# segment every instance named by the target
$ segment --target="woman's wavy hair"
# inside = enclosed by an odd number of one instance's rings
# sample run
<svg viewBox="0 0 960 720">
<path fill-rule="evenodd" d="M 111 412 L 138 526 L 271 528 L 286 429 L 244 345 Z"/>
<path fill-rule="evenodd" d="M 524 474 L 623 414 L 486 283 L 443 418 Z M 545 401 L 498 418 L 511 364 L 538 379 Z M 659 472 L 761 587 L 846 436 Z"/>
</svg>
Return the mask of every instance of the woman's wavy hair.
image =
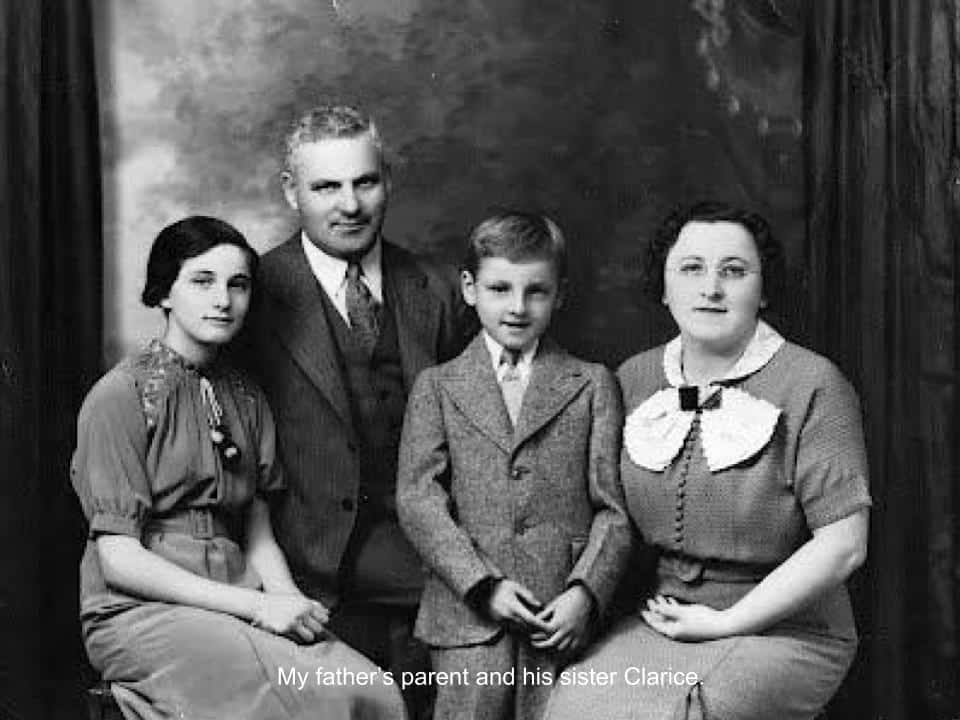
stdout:
<svg viewBox="0 0 960 720">
<path fill-rule="evenodd" d="M 717 201 L 700 201 L 672 211 L 661 223 L 647 247 L 643 263 L 644 290 L 653 301 L 659 303 L 664 296 L 664 271 L 667 255 L 676 242 L 683 227 L 690 222 L 730 222 L 740 225 L 750 233 L 754 240 L 761 263 L 761 273 L 766 309 L 777 306 L 781 300 L 785 278 L 785 272 L 782 249 L 765 218 L 759 214 L 728 203 Z"/>
</svg>

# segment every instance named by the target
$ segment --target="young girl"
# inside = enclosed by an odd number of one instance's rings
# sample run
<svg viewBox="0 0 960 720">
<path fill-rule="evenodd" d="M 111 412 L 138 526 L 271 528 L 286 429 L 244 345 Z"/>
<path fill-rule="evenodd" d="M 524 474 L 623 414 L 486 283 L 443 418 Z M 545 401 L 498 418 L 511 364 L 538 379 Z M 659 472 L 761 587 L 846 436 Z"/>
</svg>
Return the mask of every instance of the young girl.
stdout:
<svg viewBox="0 0 960 720">
<path fill-rule="evenodd" d="M 401 718 L 405 715 L 398 689 L 375 666 L 325 632 L 326 608 L 303 595 L 294 584 L 272 532 L 266 497 L 284 487 L 275 459 L 274 421 L 259 389 L 219 358 L 219 350 L 239 332 L 249 306 L 258 256 L 234 227 L 210 217 L 191 217 L 166 227 L 154 241 L 148 263 L 143 304 L 162 308 L 167 320 L 164 335 L 122 362 L 101 379 L 85 399 L 78 421 L 78 442 L 71 469 L 72 481 L 89 523 L 89 537 L 81 567 L 81 617 L 88 657 L 111 685 L 116 700 L 127 718 Z M 319 682 L 317 670 L 351 670 L 353 682 L 334 685 Z"/>
</svg>

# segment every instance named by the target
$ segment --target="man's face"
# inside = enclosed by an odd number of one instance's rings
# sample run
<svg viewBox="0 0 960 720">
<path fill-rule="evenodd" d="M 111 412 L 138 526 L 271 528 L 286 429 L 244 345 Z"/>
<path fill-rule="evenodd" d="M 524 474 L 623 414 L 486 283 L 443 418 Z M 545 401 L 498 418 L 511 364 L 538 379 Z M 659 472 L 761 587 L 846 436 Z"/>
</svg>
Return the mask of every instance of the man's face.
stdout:
<svg viewBox="0 0 960 720">
<path fill-rule="evenodd" d="M 356 137 L 331 138 L 299 145 L 290 158 L 290 169 L 282 174 L 283 190 L 288 204 L 299 213 L 302 227 L 310 241 L 327 254 L 344 259 L 360 257 L 372 247 L 379 235 L 386 211 L 389 189 L 379 150 L 367 133 Z"/>
</svg>

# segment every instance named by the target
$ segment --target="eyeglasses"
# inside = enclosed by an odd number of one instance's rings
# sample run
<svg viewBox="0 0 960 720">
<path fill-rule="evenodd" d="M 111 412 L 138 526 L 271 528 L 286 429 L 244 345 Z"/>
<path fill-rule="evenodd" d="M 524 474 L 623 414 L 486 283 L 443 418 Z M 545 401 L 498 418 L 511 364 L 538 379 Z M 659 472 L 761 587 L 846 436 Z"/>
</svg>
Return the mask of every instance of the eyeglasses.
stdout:
<svg viewBox="0 0 960 720">
<path fill-rule="evenodd" d="M 713 268 L 714 274 L 722 281 L 741 281 L 753 274 L 760 274 L 760 270 L 751 268 L 742 264 L 741 263 L 721 263 Z M 665 267 L 669 271 L 675 273 L 682 279 L 700 279 L 706 277 L 710 270 L 706 263 L 698 261 L 685 261 L 674 267 Z"/>
</svg>

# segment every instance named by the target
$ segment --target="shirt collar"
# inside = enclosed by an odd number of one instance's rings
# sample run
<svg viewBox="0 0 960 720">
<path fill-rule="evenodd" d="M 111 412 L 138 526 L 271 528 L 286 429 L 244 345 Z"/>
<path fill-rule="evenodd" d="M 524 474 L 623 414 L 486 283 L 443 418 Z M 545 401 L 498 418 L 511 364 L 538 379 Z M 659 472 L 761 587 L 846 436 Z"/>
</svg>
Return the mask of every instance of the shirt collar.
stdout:
<svg viewBox="0 0 960 720">
<path fill-rule="evenodd" d="M 482 335 L 489 353 L 495 373 L 499 370 L 501 363 L 501 358 L 504 350 L 503 346 L 490 336 L 486 330 L 482 330 Z M 521 375 L 528 373 L 532 365 L 532 360 L 540 343 L 538 337 L 529 348 L 522 352 L 517 364 L 517 368 Z"/>
<path fill-rule="evenodd" d="M 305 232 L 301 230 L 301 244 L 312 272 L 330 298 L 338 297 L 344 290 L 348 261 L 325 253 L 309 240 Z M 360 260 L 360 265 L 363 272 L 363 280 L 373 297 L 379 302 L 383 301 L 382 286 L 382 246 L 379 237 L 372 247 Z"/>
</svg>

